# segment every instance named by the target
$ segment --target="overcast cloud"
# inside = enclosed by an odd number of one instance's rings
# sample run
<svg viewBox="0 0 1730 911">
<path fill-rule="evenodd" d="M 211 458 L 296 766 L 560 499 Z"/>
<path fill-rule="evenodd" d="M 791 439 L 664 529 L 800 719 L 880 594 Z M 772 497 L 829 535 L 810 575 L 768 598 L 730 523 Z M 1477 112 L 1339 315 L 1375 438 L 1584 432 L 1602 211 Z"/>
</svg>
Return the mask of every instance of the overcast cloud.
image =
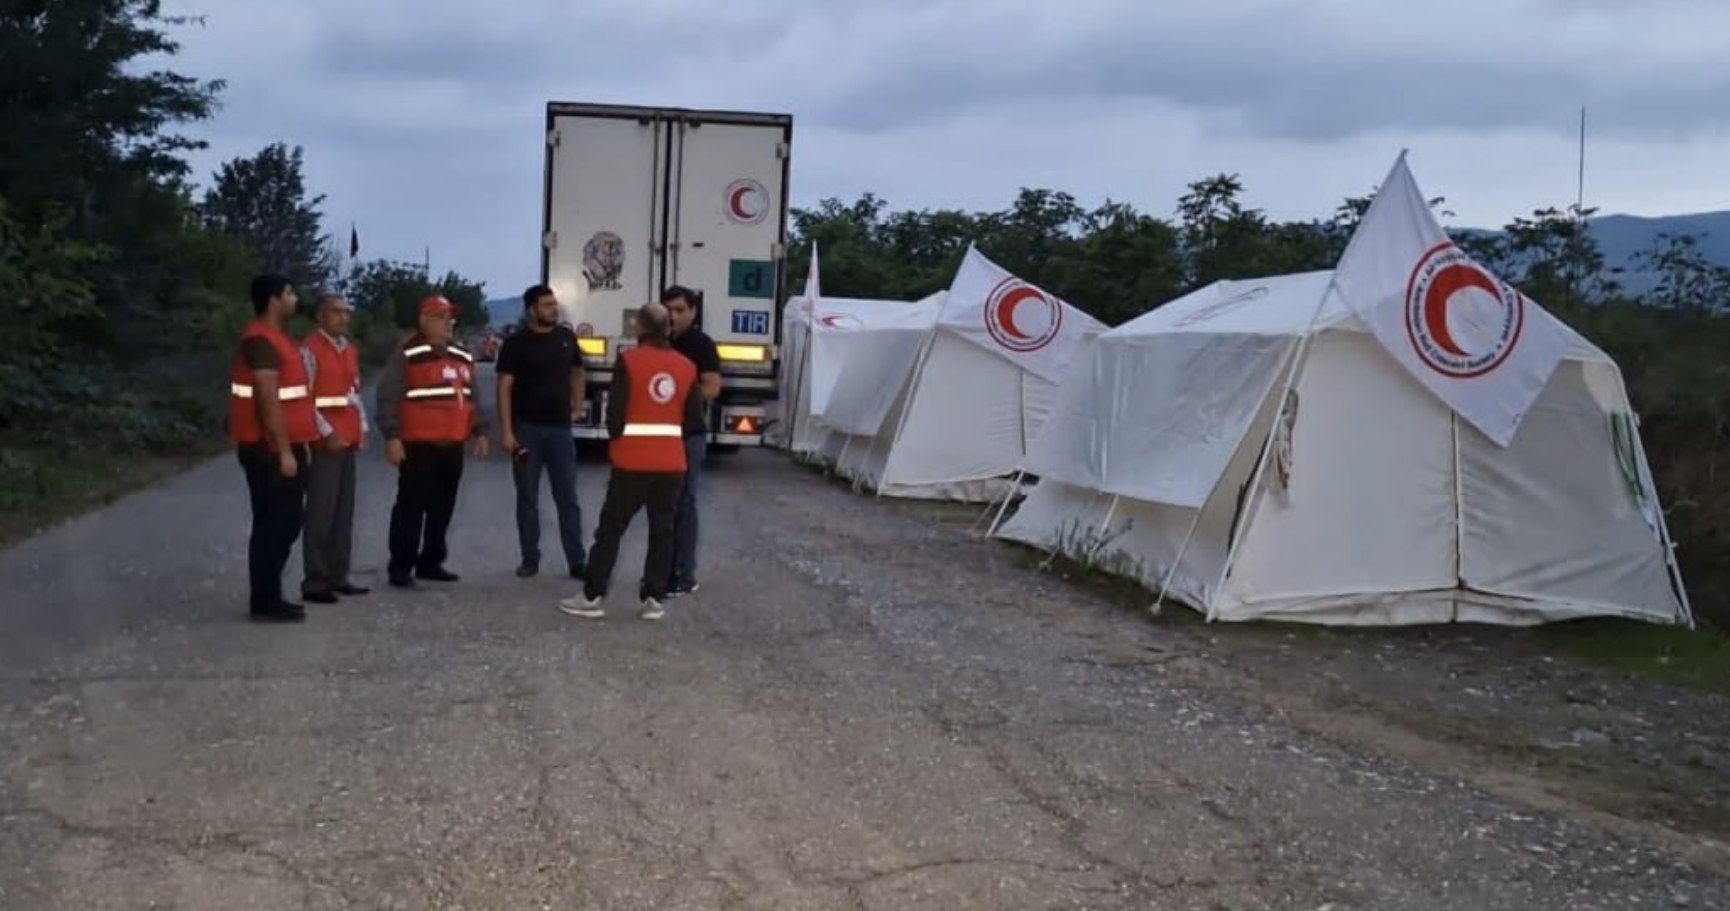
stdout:
<svg viewBox="0 0 1730 911">
<path fill-rule="evenodd" d="M 1225 170 L 1241 174 L 1249 203 L 1280 217 L 1320 216 L 1379 181 L 1402 146 L 1425 193 L 1446 196 L 1460 223 L 1495 226 L 1535 208 L 1574 200 L 1578 107 L 1588 107 L 1587 202 L 1607 212 L 1665 214 L 1730 208 L 1730 3 L 1723 0 L 1460 0 L 1444 5 L 1403 0 L 1214 0 L 1206 5 L 1123 0 L 875 0 L 870 5 L 814 0 L 169 0 L 169 12 L 204 15 L 205 27 L 183 29 L 178 71 L 228 81 L 219 117 L 195 131 L 213 146 L 195 161 L 201 181 L 223 160 L 278 140 L 302 145 L 335 234 L 359 226 L 363 256 L 418 260 L 429 245 L 435 271 L 451 268 L 487 281 L 490 297 L 511 296 L 537 277 L 543 109 L 549 99 L 783 111 L 795 114 L 794 205 L 874 191 L 897 208 L 1002 208 L 1022 185 L 1068 190 L 1089 205 L 1111 197 L 1168 216 L 1187 182 Z"/>
</svg>

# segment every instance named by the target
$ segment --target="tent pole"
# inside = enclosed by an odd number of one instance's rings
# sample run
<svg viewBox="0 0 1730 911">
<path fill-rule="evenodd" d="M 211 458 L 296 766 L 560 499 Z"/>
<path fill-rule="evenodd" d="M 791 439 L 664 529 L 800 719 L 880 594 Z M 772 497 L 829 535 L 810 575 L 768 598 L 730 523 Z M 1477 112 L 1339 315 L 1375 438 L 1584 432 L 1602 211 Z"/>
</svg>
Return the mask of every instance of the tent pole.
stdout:
<svg viewBox="0 0 1730 911">
<path fill-rule="evenodd" d="M 1315 335 L 1314 328 L 1326 303 L 1337 287 L 1337 279 L 1331 275 L 1329 284 L 1321 295 L 1303 333 L 1294 348 L 1272 422 L 1250 481 L 1250 486 L 1215 587 L 1208 597 L 1207 621 L 1212 622 L 1218 617 L 1218 593 L 1222 591 L 1233 562 L 1261 498 L 1261 483 L 1278 429 L 1300 369 Z"/>
<path fill-rule="evenodd" d="M 1457 413 L 1450 409 L 1450 425 L 1453 454 L 1456 533 L 1456 589 L 1465 589 L 1464 570 L 1463 497 L 1463 476 L 1459 434 L 1459 422 Z M 1459 621 L 1459 599 L 1455 597 L 1451 614 L 1453 623 Z"/>
<path fill-rule="evenodd" d="M 1001 523 L 1008 506 L 1014 496 L 1020 489 L 1021 483 L 1025 475 L 1025 469 L 1018 468 L 1001 504 L 997 508 L 995 517 L 987 529 L 985 537 L 989 538 L 993 535 Z M 988 504 L 987 509 L 981 514 L 980 518 L 991 514 L 991 504 Z M 970 527 L 970 531 L 977 526 L 979 520 L 977 519 Z"/>
<path fill-rule="evenodd" d="M 1184 538 L 1179 547 L 1171 565 L 1168 569 L 1162 582 L 1156 600 L 1149 609 L 1150 613 L 1159 614 L 1176 571 L 1197 529 L 1206 505 L 1204 501 L 1202 507 L 1197 508 Z"/>
<path fill-rule="evenodd" d="M 848 434 L 846 439 L 844 440 L 843 447 L 834 460 L 827 468 L 827 475 L 832 477 L 839 473 L 847 451 L 850 446 L 853 438 L 853 434 Z"/>
<path fill-rule="evenodd" d="M 920 380 L 940 329 L 935 324 L 928 334 L 904 387 L 905 400 L 894 431 L 888 442 L 889 451 L 885 458 L 883 477 L 877 481 L 878 496 L 887 481 L 889 464 L 915 402 Z M 874 440 L 869 454 L 874 457 L 877 444 Z"/>
<path fill-rule="evenodd" d="M 1646 457 L 1643 438 L 1638 427 L 1638 416 L 1634 410 L 1618 366 L 1615 373 L 1620 394 L 1629 414 L 1636 459 L 1641 483 L 1654 499 L 1660 541 L 1681 608 L 1681 620 L 1688 629 L 1694 629 L 1696 625 L 1685 583 L 1675 553 L 1675 545 L 1670 535 L 1662 501 L 1657 499 L 1658 491 Z"/>
</svg>

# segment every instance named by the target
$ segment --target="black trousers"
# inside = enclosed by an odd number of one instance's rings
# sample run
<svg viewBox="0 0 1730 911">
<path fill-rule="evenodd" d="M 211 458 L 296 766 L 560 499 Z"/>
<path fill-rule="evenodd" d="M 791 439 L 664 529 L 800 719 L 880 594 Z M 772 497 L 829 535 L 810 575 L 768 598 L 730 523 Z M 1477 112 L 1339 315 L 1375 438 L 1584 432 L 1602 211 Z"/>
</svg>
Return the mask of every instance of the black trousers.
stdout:
<svg viewBox="0 0 1730 911">
<path fill-rule="evenodd" d="M 404 576 L 414 570 L 434 570 L 442 567 L 448 556 L 446 536 L 454 511 L 464 464 L 464 443 L 405 443 L 405 459 L 399 469 L 397 492 L 390 519 L 388 573 L 394 577 Z"/>
<path fill-rule="evenodd" d="M 611 473 L 589 557 L 584 594 L 591 598 L 606 595 L 617 559 L 621 540 L 637 512 L 646 506 L 648 514 L 648 545 L 643 574 L 639 584 L 639 597 L 665 598 L 674 558 L 675 542 L 674 525 L 684 481 L 684 473 L 622 471 L 616 468 Z"/>
<path fill-rule="evenodd" d="M 297 475 L 291 479 L 282 475 L 277 455 L 262 444 L 244 444 L 237 447 L 237 458 L 244 472 L 250 496 L 252 520 L 248 551 L 250 605 L 253 610 L 269 610 L 283 603 L 282 575 L 295 543 L 301 532 L 304 512 L 305 481 L 310 461 L 309 449 L 304 445 L 293 447 L 298 467 Z"/>
</svg>

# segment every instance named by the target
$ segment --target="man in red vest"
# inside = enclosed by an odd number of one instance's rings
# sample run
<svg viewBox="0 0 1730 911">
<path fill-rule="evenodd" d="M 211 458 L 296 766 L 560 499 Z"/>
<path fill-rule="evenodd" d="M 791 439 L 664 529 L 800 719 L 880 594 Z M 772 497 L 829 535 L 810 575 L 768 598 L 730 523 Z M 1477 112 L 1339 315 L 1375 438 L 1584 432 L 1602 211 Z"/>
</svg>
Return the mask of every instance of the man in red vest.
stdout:
<svg viewBox="0 0 1730 911">
<path fill-rule="evenodd" d="M 304 478 L 310 457 L 310 445 L 321 437 L 306 367 L 298 346 L 284 329 L 299 300 L 289 279 L 279 275 L 260 275 L 252 281 L 250 292 L 255 318 L 244 331 L 232 359 L 229 419 L 231 436 L 250 491 L 252 521 L 248 552 L 251 619 L 268 622 L 296 622 L 304 619 L 304 607 L 283 599 L 281 575 L 301 530 L 304 506 Z"/>
<path fill-rule="evenodd" d="M 474 357 L 453 342 L 456 308 L 440 294 L 421 301 L 418 330 L 403 342 L 386 365 L 377 388 L 375 418 L 382 436 L 387 440 L 387 460 L 399 469 L 397 494 L 390 518 L 388 578 L 392 587 L 414 587 L 414 579 L 452 582 L 460 578 L 443 566 L 448 555 L 446 536 L 455 506 L 464 463 L 464 443 L 472 439 L 475 457 L 485 459 L 489 449 L 483 415 L 474 403 Z"/>
<path fill-rule="evenodd" d="M 360 596 L 369 590 L 351 583 L 350 578 L 357 450 L 364 449 L 368 426 L 360 395 L 360 369 L 358 351 L 347 336 L 351 309 L 343 295 L 325 294 L 315 310 L 316 327 L 302 342 L 302 353 L 310 372 L 312 392 L 326 445 L 314 448 L 306 483 L 306 509 L 302 545 L 304 572 L 301 595 L 305 601 L 328 604 L 336 603 L 339 595 Z"/>
<path fill-rule="evenodd" d="M 604 618 L 602 603 L 609 586 L 622 536 L 638 511 L 647 506 L 649 537 L 643 575 L 639 585 L 642 620 L 661 620 L 674 558 L 674 524 L 687 466 L 683 430 L 690 422 L 701 419 L 703 398 L 695 392 L 697 369 L 693 362 L 670 347 L 670 318 L 667 306 L 653 302 L 640 309 L 635 320 L 639 345 L 619 353 L 609 390 L 606 421 L 612 470 L 590 553 L 583 595 L 560 602 L 561 611 L 584 618 Z"/>
</svg>

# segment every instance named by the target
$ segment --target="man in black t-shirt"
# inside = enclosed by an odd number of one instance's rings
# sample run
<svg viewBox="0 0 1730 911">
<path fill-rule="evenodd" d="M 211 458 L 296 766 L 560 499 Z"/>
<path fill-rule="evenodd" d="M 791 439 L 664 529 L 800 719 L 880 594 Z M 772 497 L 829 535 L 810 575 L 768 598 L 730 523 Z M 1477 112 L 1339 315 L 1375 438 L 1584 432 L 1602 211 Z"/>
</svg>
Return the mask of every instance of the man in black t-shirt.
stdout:
<svg viewBox="0 0 1730 911">
<path fill-rule="evenodd" d="M 699 523 L 697 503 L 698 484 L 707 445 L 706 419 L 692 419 L 684 428 L 687 471 L 675 526 L 675 561 L 668 591 L 670 598 L 695 592 L 698 586 L 695 578 Z M 698 372 L 698 390 L 704 403 L 702 414 L 706 416 L 711 402 L 718 396 L 721 383 L 719 355 L 714 341 L 697 326 L 696 294 L 689 289 L 674 284 L 661 295 L 661 301 L 668 309 L 671 320 L 673 348 L 694 362 Z"/>
<path fill-rule="evenodd" d="M 506 338 L 497 355 L 498 390 L 497 407 L 502 432 L 501 443 L 511 456 L 516 490 L 516 517 L 522 561 L 516 575 L 527 578 L 538 573 L 540 558 L 539 486 L 543 467 L 548 477 L 557 513 L 561 541 L 570 577 L 582 578 L 586 571 L 586 556 L 582 541 L 581 512 L 577 496 L 577 462 L 571 428 L 585 407 L 586 377 L 576 336 L 570 329 L 559 324 L 559 306 L 554 293 L 544 285 L 535 285 L 524 291 L 525 327 Z"/>
</svg>

